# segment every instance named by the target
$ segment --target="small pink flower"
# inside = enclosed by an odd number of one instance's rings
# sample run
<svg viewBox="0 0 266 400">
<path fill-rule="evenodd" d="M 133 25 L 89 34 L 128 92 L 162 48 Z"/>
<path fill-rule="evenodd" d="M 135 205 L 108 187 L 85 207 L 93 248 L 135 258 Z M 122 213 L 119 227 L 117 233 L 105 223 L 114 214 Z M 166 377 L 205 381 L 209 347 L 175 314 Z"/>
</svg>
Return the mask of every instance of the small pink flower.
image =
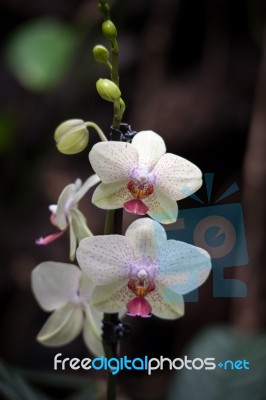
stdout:
<svg viewBox="0 0 266 400">
<path fill-rule="evenodd" d="M 39 238 L 35 243 L 39 245 L 46 245 L 52 242 L 61 236 L 69 227 L 70 241 L 70 259 L 74 261 L 77 244 L 82 239 L 92 234 L 87 225 L 85 217 L 78 208 L 78 204 L 81 199 L 87 192 L 91 188 L 100 181 L 97 175 L 93 175 L 86 180 L 83 185 L 80 179 L 77 179 L 76 182 L 65 187 L 59 197 L 57 205 L 50 205 L 49 208 L 51 212 L 50 221 L 59 231 L 44 237 Z"/>
<path fill-rule="evenodd" d="M 114 209 L 123 207 L 129 212 L 140 215 L 147 214 L 161 223 L 172 223 L 176 221 L 178 208 L 176 201 L 185 198 L 199 189 L 202 183 L 202 175 L 199 168 L 184 158 L 166 152 L 165 143 L 159 135 L 152 131 L 141 131 L 133 138 L 132 143 L 114 142 L 103 142 L 95 144 L 90 153 L 89 158 L 92 166 L 102 182 L 96 189 L 93 195 L 92 202 L 97 206 L 104 209 Z"/>
</svg>

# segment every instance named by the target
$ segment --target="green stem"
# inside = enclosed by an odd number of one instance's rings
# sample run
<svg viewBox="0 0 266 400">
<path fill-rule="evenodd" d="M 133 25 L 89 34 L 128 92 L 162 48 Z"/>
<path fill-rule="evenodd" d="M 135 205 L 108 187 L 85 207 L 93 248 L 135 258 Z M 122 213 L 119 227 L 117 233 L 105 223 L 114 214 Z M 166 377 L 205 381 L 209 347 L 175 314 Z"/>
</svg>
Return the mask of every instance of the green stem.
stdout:
<svg viewBox="0 0 266 400">
<path fill-rule="evenodd" d="M 118 53 L 118 43 L 116 39 L 111 42 L 112 66 L 111 80 L 119 87 L 119 72 Z"/>
<path fill-rule="evenodd" d="M 89 121 L 88 121 L 84 123 L 87 127 L 91 127 L 92 128 L 96 131 L 98 135 L 102 142 L 103 141 L 108 141 L 108 140 L 103 132 L 97 124 L 93 122 Z"/>
<path fill-rule="evenodd" d="M 123 209 L 118 209 L 116 210 L 108 210 L 106 216 L 105 226 L 104 233 L 105 235 L 112 234 L 121 234 L 122 232 L 123 213 Z M 113 375 L 111 370 L 108 370 L 107 393 L 107 400 L 116 400 L 116 375 Z M 103 346 L 105 355 L 108 359 L 113 357 L 117 357 L 117 351 L 118 339 L 114 342 L 103 342 Z M 107 313 L 104 313 L 103 322 L 109 323 L 116 324 L 118 319 L 118 314 L 116 313 L 111 314 Z"/>
</svg>

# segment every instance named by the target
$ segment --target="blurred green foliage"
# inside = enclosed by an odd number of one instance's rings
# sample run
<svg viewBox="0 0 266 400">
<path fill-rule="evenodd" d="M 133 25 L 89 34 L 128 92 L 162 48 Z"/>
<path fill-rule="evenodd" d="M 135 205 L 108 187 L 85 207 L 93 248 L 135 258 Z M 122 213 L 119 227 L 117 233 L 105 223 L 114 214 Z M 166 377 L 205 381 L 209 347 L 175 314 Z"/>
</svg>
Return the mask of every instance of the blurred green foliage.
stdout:
<svg viewBox="0 0 266 400">
<path fill-rule="evenodd" d="M 89 377 L 72 377 L 66 374 L 52 372 L 52 373 L 19 370 L 0 361 L 0 398 L 4 400 L 56 400 L 54 396 L 51 397 L 46 394 L 47 389 L 59 390 L 61 394 L 59 399 L 70 400 L 97 400 L 103 393 L 103 388 Z M 63 395 L 67 388 L 71 395 Z M 42 387 L 42 392 L 38 387 Z"/>
<path fill-rule="evenodd" d="M 222 368 L 217 367 L 213 370 L 189 370 L 184 368 L 177 374 L 168 400 L 186 400 L 190 399 L 205 400 L 266 400 L 265 374 L 266 364 L 266 334 L 254 334 L 246 335 L 227 327 L 216 327 L 206 330 L 197 336 L 185 353 L 189 359 L 211 357 L 215 357 L 216 364 L 228 360 L 247 360 L 250 364 L 250 370 L 243 369 L 239 370 L 231 370 L 229 366 L 226 370 Z"/>
<path fill-rule="evenodd" d="M 29 90 L 37 92 L 42 92 L 47 91 L 55 87 L 65 76 L 75 58 L 75 53 L 80 42 L 83 36 L 81 30 L 72 25 L 53 18 L 44 17 L 30 21 L 18 27 L 9 38 L 7 42 L 5 55 L 7 64 L 22 86 Z"/>
</svg>

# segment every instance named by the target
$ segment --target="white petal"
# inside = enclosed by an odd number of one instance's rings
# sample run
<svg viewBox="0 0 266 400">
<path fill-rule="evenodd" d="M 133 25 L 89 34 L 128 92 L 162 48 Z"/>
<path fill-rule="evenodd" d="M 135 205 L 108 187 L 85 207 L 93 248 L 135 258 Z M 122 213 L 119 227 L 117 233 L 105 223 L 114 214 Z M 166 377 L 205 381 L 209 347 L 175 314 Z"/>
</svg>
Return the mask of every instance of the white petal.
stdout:
<svg viewBox="0 0 266 400">
<path fill-rule="evenodd" d="M 201 187 L 202 183 L 202 174 L 199 168 L 195 165 L 189 161 L 183 158 L 173 154 L 167 153 L 161 158 L 155 167 L 153 171 L 156 177 L 156 186 L 164 190 L 169 196 L 175 200 L 179 200 L 184 198 L 190 195 L 196 191 Z"/>
<path fill-rule="evenodd" d="M 166 151 L 165 143 L 161 136 L 150 130 L 146 131 L 142 131 L 135 135 L 132 141 L 132 145 L 138 150 L 139 158 L 139 166 L 148 168 L 149 173 L 151 171 L 162 156 Z"/>
<path fill-rule="evenodd" d="M 161 284 L 178 293 L 185 294 L 200 286 L 207 278 L 211 269 L 211 262 L 209 254 L 204 250 L 195 246 L 183 242 L 172 240 L 168 240 L 159 250 L 157 262 L 158 262 L 159 274 L 157 279 Z"/>
<path fill-rule="evenodd" d="M 130 263 L 134 262 L 134 256 L 133 251 L 124 236 L 116 235 L 106 235 L 104 236 L 98 236 L 86 238 L 81 241 L 76 253 L 77 260 L 81 268 L 96 284 L 101 285 L 124 279 L 127 275 Z"/>
<path fill-rule="evenodd" d="M 129 290 L 127 286 L 127 279 L 119 282 L 115 282 L 111 284 L 100 286 L 96 286 L 93 292 L 91 299 L 91 304 L 100 311 L 108 313 L 126 312 L 126 305 L 131 299 L 135 297 L 132 291 Z"/>
<path fill-rule="evenodd" d="M 120 181 L 112 183 L 102 183 L 96 188 L 92 197 L 92 203 L 100 208 L 107 209 L 113 209 L 122 208 L 126 201 L 132 198 L 131 194 L 127 188 L 128 180 Z"/>
<path fill-rule="evenodd" d="M 101 356 L 104 355 L 104 351 L 102 343 L 102 339 L 101 335 L 102 331 L 102 325 L 103 313 L 99 312 L 92 308 L 87 304 L 85 306 L 85 318 L 83 330 L 83 338 L 85 343 L 87 347 L 91 352 L 97 356 Z"/>
<path fill-rule="evenodd" d="M 33 269 L 31 277 L 32 289 L 38 302 L 43 309 L 47 311 L 52 311 L 60 307 L 69 301 L 76 298 L 76 295 L 78 290 L 80 277 L 82 272 L 76 265 L 64 263 L 54 262 L 43 262 Z"/>
<path fill-rule="evenodd" d="M 92 232 L 88 228 L 86 219 L 82 212 L 77 208 L 71 208 L 70 211 L 70 216 L 71 220 L 70 225 L 72 225 L 76 238 L 78 242 L 82 239 L 89 236 L 93 236 Z"/>
<path fill-rule="evenodd" d="M 72 222 L 70 222 L 69 227 L 69 238 L 70 244 L 69 257 L 72 262 L 75 258 L 75 256 L 77 245 L 77 239 Z"/>
<path fill-rule="evenodd" d="M 90 189 L 98 183 L 100 182 L 100 178 L 95 174 L 91 176 L 82 184 L 82 185 L 80 189 L 75 193 L 74 198 L 75 202 L 78 203 Z"/>
<path fill-rule="evenodd" d="M 109 142 L 103 142 L 95 144 L 89 154 L 89 157 L 92 167 L 103 183 L 108 183 L 129 178 L 132 170 L 138 166 L 138 154 L 137 150 L 131 144 L 127 143 L 111 141 Z"/>
<path fill-rule="evenodd" d="M 154 221 L 149 218 L 142 218 L 133 222 L 128 228 L 125 234 L 125 236 L 132 246 L 136 258 L 143 257 L 141 256 L 148 257 L 152 259 L 156 258 L 158 247 L 163 244 L 167 239 L 166 233 L 163 227 L 158 223 Z"/>
<path fill-rule="evenodd" d="M 82 311 L 80 307 L 71 303 L 67 303 L 61 308 L 57 310 L 50 316 L 37 336 L 37 340 L 44 345 L 49 346 L 60 346 L 68 343 L 75 339 L 81 331 L 83 323 L 83 315 Z"/>
<path fill-rule="evenodd" d="M 145 204 L 149 207 L 149 211 L 147 213 L 150 217 L 163 224 L 170 224 L 176 222 L 178 211 L 178 207 L 176 201 L 171 198 L 162 190 L 156 187 L 154 193 L 150 196 L 143 200 Z"/>
<path fill-rule="evenodd" d="M 82 271 L 81 271 L 82 273 L 80 278 L 79 287 L 79 294 L 81 299 L 86 301 L 89 302 L 91 298 L 91 296 L 95 287 L 95 283 L 89 278 L 89 276 Z"/>
<path fill-rule="evenodd" d="M 182 317 L 184 314 L 184 305 L 183 296 L 163 287 L 157 283 L 155 291 L 152 292 L 146 296 L 147 301 L 149 301 L 152 307 L 152 314 L 160 318 L 167 319 L 174 319 Z"/>
<path fill-rule="evenodd" d="M 71 205 L 72 205 L 74 197 L 74 195 L 76 191 L 76 185 L 74 184 L 68 184 L 70 185 L 66 186 L 60 195 L 58 200 L 58 204 L 56 212 L 56 223 L 60 230 L 65 230 L 68 224 L 67 215 L 68 217 L 68 210 Z"/>
<path fill-rule="evenodd" d="M 50 205 L 48 206 L 50 207 L 48 207 L 51 213 L 55 214 L 57 210 L 57 203 L 56 205 L 54 204 Z"/>
</svg>

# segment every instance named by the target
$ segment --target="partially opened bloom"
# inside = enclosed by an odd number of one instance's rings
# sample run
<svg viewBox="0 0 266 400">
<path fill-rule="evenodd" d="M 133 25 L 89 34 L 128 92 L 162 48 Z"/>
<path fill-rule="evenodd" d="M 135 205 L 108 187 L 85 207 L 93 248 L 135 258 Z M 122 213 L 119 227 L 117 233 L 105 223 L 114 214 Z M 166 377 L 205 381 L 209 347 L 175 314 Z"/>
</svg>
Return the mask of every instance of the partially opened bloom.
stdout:
<svg viewBox="0 0 266 400">
<path fill-rule="evenodd" d="M 49 208 L 51 212 L 51 216 L 50 219 L 52 224 L 57 227 L 59 231 L 43 238 L 43 236 L 35 242 L 40 245 L 45 245 L 52 242 L 62 235 L 67 228 L 69 228 L 70 240 L 70 259 L 74 261 L 77 244 L 82 239 L 92 234 L 86 223 L 86 219 L 78 208 L 78 204 L 81 199 L 87 192 L 91 188 L 100 181 L 99 177 L 94 174 L 87 179 L 83 184 L 79 178 L 74 183 L 67 185 L 59 196 L 57 205 L 50 205 Z"/>
<path fill-rule="evenodd" d="M 173 319 L 182 316 L 184 312 L 183 294 L 188 293 L 202 284 L 209 275 L 211 268 L 210 256 L 205 250 L 179 241 L 167 240 L 165 231 L 159 223 L 148 218 L 144 218 L 134 222 L 128 227 L 125 236 L 115 235 L 97 236 L 83 239 L 77 250 L 77 259 L 81 268 L 97 284 L 91 299 L 92 304 L 100 310 L 109 313 L 121 311 L 127 308 L 129 315 L 147 317 L 152 313 L 159 317 Z"/>
<path fill-rule="evenodd" d="M 37 336 L 37 340 L 44 345 L 49 346 L 60 346 L 68 343 L 74 340 L 83 330 L 83 337 L 86 345 L 90 351 L 97 355 L 104 354 L 101 342 L 101 326 L 102 314 L 90 306 L 91 295 L 95 285 L 76 265 L 56 262 L 43 262 L 36 267 L 32 272 L 32 289 L 37 300 L 42 309 L 52 313 Z"/>
<path fill-rule="evenodd" d="M 161 223 L 172 223 L 176 221 L 177 215 L 177 205 L 176 201 L 186 197 L 198 190 L 202 183 L 202 175 L 199 168 L 184 158 L 166 152 L 165 143 L 159 135 L 152 131 L 143 131 L 136 134 L 131 143 L 109 141 L 95 144 L 89 155 L 90 161 L 93 168 L 102 181 L 93 194 L 92 202 L 100 208 L 109 209 L 124 208 L 129 212 L 141 215 L 147 214 Z"/>
</svg>

